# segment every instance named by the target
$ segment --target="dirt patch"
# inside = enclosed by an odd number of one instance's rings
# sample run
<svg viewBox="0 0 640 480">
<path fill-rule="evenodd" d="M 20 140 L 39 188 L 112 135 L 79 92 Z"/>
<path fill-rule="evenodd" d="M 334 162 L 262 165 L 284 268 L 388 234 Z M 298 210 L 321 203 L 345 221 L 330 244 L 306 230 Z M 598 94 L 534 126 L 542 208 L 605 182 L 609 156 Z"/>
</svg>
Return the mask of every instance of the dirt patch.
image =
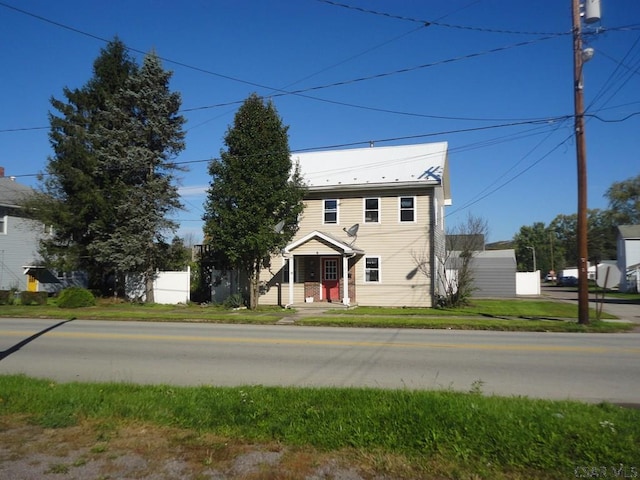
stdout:
<svg viewBox="0 0 640 480">
<path fill-rule="evenodd" d="M 297 449 L 277 444 L 248 444 L 208 434 L 197 434 L 189 431 L 145 425 L 122 425 L 86 422 L 74 427 L 48 429 L 28 424 L 26 418 L 14 416 L 0 418 L 0 478 L 7 480 L 134 479 L 159 480 L 292 480 L 296 479 L 317 480 L 390 480 L 398 478 L 425 478 L 404 465 L 395 465 L 393 472 L 379 466 L 380 458 L 359 456 L 357 452 L 341 452 L 325 453 L 306 448 Z"/>
</svg>

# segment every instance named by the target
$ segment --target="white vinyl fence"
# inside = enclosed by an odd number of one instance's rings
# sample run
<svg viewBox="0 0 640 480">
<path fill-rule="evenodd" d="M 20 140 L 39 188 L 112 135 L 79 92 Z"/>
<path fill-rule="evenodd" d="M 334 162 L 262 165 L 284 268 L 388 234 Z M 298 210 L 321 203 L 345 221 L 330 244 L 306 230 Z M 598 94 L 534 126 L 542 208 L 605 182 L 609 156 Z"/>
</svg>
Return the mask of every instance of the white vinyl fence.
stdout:
<svg viewBox="0 0 640 480">
<path fill-rule="evenodd" d="M 190 267 L 185 271 L 158 272 L 154 282 L 154 297 L 155 303 L 164 304 L 171 304 L 188 303 L 190 299 Z M 127 297 L 131 299 L 136 299 L 145 300 L 145 292 L 144 283 L 139 276 L 133 275 L 127 275 L 125 288 Z"/>
<path fill-rule="evenodd" d="M 533 295 L 531 296 L 541 295 L 540 271 L 539 270 L 535 272 L 516 272 L 516 295 Z"/>
</svg>

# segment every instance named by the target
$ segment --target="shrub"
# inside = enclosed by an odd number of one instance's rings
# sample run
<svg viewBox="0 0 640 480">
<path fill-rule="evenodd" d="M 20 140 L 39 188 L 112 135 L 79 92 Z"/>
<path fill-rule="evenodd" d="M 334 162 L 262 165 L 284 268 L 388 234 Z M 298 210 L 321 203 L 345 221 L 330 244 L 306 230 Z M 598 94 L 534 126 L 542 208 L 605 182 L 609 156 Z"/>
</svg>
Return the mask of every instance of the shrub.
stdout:
<svg viewBox="0 0 640 480">
<path fill-rule="evenodd" d="M 245 305 L 245 303 L 242 294 L 237 293 L 231 295 L 225 299 L 223 303 L 224 307 L 229 308 L 239 308 Z"/>
<path fill-rule="evenodd" d="M 0 305 L 12 305 L 14 302 L 14 294 L 12 290 L 0 290 Z"/>
<path fill-rule="evenodd" d="M 59 308 L 76 308 L 94 306 L 96 302 L 94 295 L 89 290 L 78 287 L 71 287 L 61 291 L 58 297 L 57 304 Z"/>
<path fill-rule="evenodd" d="M 46 292 L 41 292 L 21 291 L 20 294 L 20 303 L 23 305 L 30 305 L 34 304 L 39 305 L 47 305 L 48 293 Z"/>
</svg>

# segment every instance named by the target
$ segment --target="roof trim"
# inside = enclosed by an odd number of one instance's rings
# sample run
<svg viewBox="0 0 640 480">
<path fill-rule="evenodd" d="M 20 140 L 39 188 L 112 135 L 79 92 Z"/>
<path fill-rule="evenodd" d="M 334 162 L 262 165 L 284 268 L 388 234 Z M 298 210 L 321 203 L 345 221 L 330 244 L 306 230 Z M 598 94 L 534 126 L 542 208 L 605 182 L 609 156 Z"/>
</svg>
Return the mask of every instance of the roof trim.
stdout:
<svg viewBox="0 0 640 480">
<path fill-rule="evenodd" d="M 621 238 L 626 239 L 636 239 L 640 238 L 640 225 L 619 225 L 618 228 Z"/>
</svg>

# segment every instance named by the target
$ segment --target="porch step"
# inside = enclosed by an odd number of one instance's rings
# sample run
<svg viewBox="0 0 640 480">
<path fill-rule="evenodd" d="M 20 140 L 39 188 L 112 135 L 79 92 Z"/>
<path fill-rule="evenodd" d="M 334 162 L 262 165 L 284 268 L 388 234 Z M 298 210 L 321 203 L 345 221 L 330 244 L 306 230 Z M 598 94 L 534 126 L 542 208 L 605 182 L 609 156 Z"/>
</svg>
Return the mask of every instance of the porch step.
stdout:
<svg viewBox="0 0 640 480">
<path fill-rule="evenodd" d="M 310 311 L 318 310 L 341 309 L 346 309 L 355 307 L 358 304 L 345 305 L 339 302 L 312 302 L 308 303 L 304 302 L 305 303 L 294 303 L 289 307 L 299 310 L 312 310 Z"/>
</svg>

